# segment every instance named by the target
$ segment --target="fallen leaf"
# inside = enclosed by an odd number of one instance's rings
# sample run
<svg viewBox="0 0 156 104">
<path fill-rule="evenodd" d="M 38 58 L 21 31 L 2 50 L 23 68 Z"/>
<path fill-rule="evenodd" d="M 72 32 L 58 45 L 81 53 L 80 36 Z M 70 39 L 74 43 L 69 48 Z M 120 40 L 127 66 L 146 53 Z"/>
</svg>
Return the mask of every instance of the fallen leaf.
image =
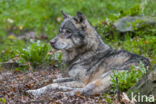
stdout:
<svg viewBox="0 0 156 104">
<path fill-rule="evenodd" d="M 61 22 L 62 18 L 60 17 L 58 17 L 57 20 L 59 22 Z"/>
<path fill-rule="evenodd" d="M 148 44 L 148 42 L 149 41 L 145 40 L 144 44 Z"/>
<path fill-rule="evenodd" d="M 122 45 L 120 44 L 122 43 L 118 42 L 118 46 Z"/>
<path fill-rule="evenodd" d="M 33 89 L 34 85 L 35 84 L 30 84 L 28 85 L 29 89 Z"/>
<path fill-rule="evenodd" d="M 81 92 L 79 91 L 77 91 L 76 94 L 77 96 L 81 96 Z"/>
<path fill-rule="evenodd" d="M 22 30 L 23 30 L 23 26 L 19 26 L 19 29 Z"/>
</svg>

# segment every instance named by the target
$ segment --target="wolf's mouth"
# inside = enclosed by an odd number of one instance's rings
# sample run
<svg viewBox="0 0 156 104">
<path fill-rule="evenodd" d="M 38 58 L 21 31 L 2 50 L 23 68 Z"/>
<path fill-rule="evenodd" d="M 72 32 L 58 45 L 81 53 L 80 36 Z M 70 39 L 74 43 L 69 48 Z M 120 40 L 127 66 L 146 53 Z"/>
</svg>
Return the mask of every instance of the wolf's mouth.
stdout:
<svg viewBox="0 0 156 104">
<path fill-rule="evenodd" d="M 52 47 L 57 50 L 58 50 L 60 49 L 56 48 L 54 43 L 50 42 L 51 47 Z"/>
</svg>

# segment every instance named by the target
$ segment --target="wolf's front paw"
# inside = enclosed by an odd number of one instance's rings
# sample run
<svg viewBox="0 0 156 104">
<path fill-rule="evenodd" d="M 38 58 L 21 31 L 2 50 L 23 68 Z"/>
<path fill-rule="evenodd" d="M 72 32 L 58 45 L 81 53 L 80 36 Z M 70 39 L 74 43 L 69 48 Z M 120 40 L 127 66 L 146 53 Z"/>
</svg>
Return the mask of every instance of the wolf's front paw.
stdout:
<svg viewBox="0 0 156 104">
<path fill-rule="evenodd" d="M 39 96 L 39 94 L 37 94 L 35 90 L 28 90 L 25 92 L 29 95 L 34 96 Z"/>
<path fill-rule="evenodd" d="M 83 90 L 84 89 L 79 88 L 72 91 L 68 92 L 66 92 L 64 93 L 68 96 L 71 96 L 78 95 L 78 96 L 82 94 Z"/>
<path fill-rule="evenodd" d="M 77 94 L 73 91 L 69 91 L 71 92 L 65 92 L 64 94 L 67 96 L 73 96 Z"/>
</svg>

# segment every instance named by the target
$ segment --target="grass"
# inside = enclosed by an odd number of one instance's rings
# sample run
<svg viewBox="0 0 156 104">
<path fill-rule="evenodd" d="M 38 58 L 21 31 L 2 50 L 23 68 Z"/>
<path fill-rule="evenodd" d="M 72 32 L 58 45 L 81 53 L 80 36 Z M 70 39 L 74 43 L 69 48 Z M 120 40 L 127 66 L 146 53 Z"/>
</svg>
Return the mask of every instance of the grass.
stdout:
<svg viewBox="0 0 156 104">
<path fill-rule="evenodd" d="M 54 0 L 21 0 L 1 0 L 0 3 L 0 14 L 1 12 L 0 19 L 0 24 L 4 24 L 0 26 L 0 30 L 7 31 L 12 31 L 20 35 L 21 31 L 25 31 L 32 30 L 39 32 L 39 33 L 42 32 L 46 33 L 50 35 L 55 35 L 59 23 L 60 22 L 56 20 L 59 18 L 63 19 L 62 18 L 60 11 L 63 10 L 71 14 L 71 15 L 75 15 L 78 10 L 82 11 L 88 18 L 93 24 L 95 24 L 106 18 L 110 17 L 117 16 L 121 17 L 127 15 L 151 15 L 156 14 L 156 10 L 154 4 L 156 4 L 153 0 L 149 0 L 149 3 L 145 5 L 145 8 L 142 13 L 141 7 L 140 9 L 143 0 L 110 0 L 106 2 L 105 0 L 90 0 L 89 2 L 85 0 L 58 0 L 60 1 Z M 95 6 L 93 9 L 93 5 Z"/>
</svg>

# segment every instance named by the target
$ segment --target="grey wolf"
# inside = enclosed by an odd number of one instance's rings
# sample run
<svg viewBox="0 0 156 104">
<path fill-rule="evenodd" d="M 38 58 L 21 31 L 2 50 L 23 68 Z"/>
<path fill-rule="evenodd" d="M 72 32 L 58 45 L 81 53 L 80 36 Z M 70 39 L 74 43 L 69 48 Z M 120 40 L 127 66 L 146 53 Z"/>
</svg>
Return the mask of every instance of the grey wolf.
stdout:
<svg viewBox="0 0 156 104">
<path fill-rule="evenodd" d="M 60 26 L 59 29 L 59 34 L 50 41 L 51 46 L 57 50 L 61 50 L 63 54 L 63 61 L 67 64 L 67 68 L 69 71 L 68 73 L 69 77 L 65 78 L 55 79 L 52 84 L 46 86 L 35 90 L 28 90 L 27 92 L 36 96 L 39 96 L 46 93 L 50 92 L 54 90 L 58 90 L 70 95 L 74 95 L 78 93 L 82 95 L 92 95 L 97 94 L 110 88 L 110 76 L 112 75 L 112 71 L 115 70 L 122 71 L 127 70 L 129 69 L 131 65 L 137 66 L 141 60 L 147 67 L 149 65 L 149 61 L 148 59 L 138 55 L 134 54 L 131 53 L 124 50 L 115 50 L 104 42 L 96 31 L 81 12 L 77 12 L 77 16 L 73 17 L 63 12 L 62 11 L 63 17 L 63 21 Z"/>
</svg>

